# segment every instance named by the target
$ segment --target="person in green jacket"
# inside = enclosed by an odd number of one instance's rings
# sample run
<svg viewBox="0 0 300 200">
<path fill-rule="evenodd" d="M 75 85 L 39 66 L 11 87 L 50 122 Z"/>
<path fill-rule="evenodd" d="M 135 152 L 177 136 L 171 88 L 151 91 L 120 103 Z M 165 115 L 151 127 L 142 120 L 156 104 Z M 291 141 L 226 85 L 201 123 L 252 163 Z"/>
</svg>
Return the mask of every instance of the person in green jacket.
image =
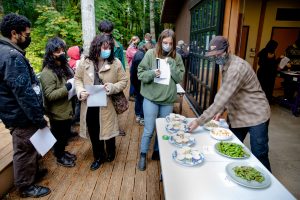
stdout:
<svg viewBox="0 0 300 200">
<path fill-rule="evenodd" d="M 175 33 L 170 29 L 165 29 L 159 36 L 156 48 L 148 50 L 138 67 L 138 79 L 141 80 L 141 94 L 144 98 L 143 106 L 144 116 L 144 130 L 141 141 L 140 152 L 140 157 L 138 165 L 138 169 L 142 171 L 146 169 L 146 162 L 147 154 L 155 126 L 155 121 L 157 117 L 165 117 L 173 111 L 173 104 L 176 100 L 177 94 L 176 84 L 181 82 L 183 78 L 185 69 L 181 56 L 176 51 L 176 42 Z M 157 62 L 163 62 L 163 60 L 167 62 L 170 70 L 169 77 L 166 77 L 164 83 L 161 82 L 160 75 L 165 76 L 159 68 Z M 159 160 L 159 156 L 157 138 L 155 138 L 154 150 L 152 156 L 152 160 Z"/>
<path fill-rule="evenodd" d="M 156 45 L 156 41 L 152 39 L 152 35 L 150 33 L 146 33 L 144 37 L 144 41 L 143 39 L 138 45 L 138 49 L 144 48 L 143 47 L 146 43 L 150 42 L 154 45 Z"/>
<path fill-rule="evenodd" d="M 122 66 L 125 72 L 126 69 L 124 55 L 124 49 L 121 43 L 114 38 L 112 34 L 114 28 L 114 24 L 110 21 L 108 20 L 104 20 L 100 22 L 98 26 L 98 30 L 103 34 L 110 35 L 112 38 L 114 42 L 114 56 L 120 60 L 122 64 Z"/>
<path fill-rule="evenodd" d="M 67 61 L 65 52 L 66 48 L 65 42 L 61 39 L 56 37 L 49 40 L 46 45 L 45 54 L 43 62 L 43 67 L 42 71 L 40 75 L 40 80 L 44 97 L 44 102 L 46 114 L 50 121 L 51 132 L 52 132 L 57 141 L 54 146 L 54 155 L 55 155 L 57 164 L 66 167 L 74 167 L 75 165 L 76 155 L 70 153 L 64 150 L 67 143 L 67 137 L 70 133 L 71 129 L 71 122 L 73 114 L 72 109 L 72 102 L 68 100 L 68 91 L 72 88 L 72 84 L 66 81 L 74 76 L 72 69 L 69 66 Z"/>
</svg>

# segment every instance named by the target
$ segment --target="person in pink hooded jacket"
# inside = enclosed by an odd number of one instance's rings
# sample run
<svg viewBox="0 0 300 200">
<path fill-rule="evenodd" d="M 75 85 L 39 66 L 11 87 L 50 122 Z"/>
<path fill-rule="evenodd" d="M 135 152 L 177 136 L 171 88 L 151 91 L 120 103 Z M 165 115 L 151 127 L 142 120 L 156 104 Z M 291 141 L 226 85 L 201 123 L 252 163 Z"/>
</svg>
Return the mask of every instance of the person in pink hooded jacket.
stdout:
<svg viewBox="0 0 300 200">
<path fill-rule="evenodd" d="M 75 72 L 78 65 L 79 65 L 80 57 L 81 59 L 81 54 L 83 50 L 80 46 L 73 46 L 68 49 L 67 54 L 69 57 L 70 58 L 68 62 L 69 65 L 73 70 Z M 72 126 L 79 124 L 80 118 L 80 103 L 78 99 L 76 98 L 72 99 L 73 103 L 72 102 L 73 111 L 74 115 L 72 121 Z M 70 137 L 78 135 L 78 133 L 72 131 L 72 133 Z"/>
<path fill-rule="evenodd" d="M 131 67 L 132 61 L 135 54 L 138 50 L 138 48 L 137 47 L 140 40 L 138 36 L 133 36 L 129 42 L 129 46 L 126 51 L 126 57 L 129 68 Z M 134 101 L 135 91 L 134 87 L 130 84 L 129 96 L 129 100 Z"/>
<path fill-rule="evenodd" d="M 82 51 L 80 47 L 78 46 L 73 46 L 68 49 L 67 54 L 69 57 L 70 58 L 69 63 L 70 67 L 75 71 L 77 66 L 78 66 L 79 60 L 80 62 L 81 51 Z"/>
</svg>

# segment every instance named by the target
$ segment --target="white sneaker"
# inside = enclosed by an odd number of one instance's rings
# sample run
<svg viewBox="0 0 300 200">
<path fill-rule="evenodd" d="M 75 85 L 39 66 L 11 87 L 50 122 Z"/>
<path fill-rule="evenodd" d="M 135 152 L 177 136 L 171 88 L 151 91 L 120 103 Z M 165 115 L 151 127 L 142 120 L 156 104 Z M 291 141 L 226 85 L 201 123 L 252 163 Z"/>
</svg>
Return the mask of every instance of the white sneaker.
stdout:
<svg viewBox="0 0 300 200">
<path fill-rule="evenodd" d="M 139 125 L 144 126 L 144 119 L 142 118 L 140 118 Z"/>
<path fill-rule="evenodd" d="M 139 123 L 141 119 L 141 117 L 139 116 L 136 117 L 136 122 Z"/>
</svg>

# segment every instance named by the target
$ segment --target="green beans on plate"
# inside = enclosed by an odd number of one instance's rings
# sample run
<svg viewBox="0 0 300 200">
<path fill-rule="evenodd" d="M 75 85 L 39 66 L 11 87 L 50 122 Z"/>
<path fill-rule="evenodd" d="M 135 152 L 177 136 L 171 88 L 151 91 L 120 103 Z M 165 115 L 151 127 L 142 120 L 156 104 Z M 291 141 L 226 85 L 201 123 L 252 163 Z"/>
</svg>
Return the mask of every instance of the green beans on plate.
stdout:
<svg viewBox="0 0 300 200">
<path fill-rule="evenodd" d="M 216 144 L 216 150 L 221 154 L 228 157 L 233 158 L 246 158 L 250 156 L 244 149 L 242 145 L 230 142 L 220 142 Z"/>
<path fill-rule="evenodd" d="M 264 181 L 265 179 L 264 177 L 259 171 L 252 167 L 248 166 L 237 166 L 233 168 L 234 171 L 236 176 L 237 176 L 248 181 L 256 181 L 260 183 Z"/>
</svg>

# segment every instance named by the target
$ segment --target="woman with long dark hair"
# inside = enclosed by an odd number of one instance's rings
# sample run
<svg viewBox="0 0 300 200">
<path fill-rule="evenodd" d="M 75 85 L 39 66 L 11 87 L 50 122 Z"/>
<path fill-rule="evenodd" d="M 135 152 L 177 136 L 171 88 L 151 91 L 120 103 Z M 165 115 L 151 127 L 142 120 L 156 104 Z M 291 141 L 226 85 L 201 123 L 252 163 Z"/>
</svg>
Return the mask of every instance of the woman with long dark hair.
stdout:
<svg viewBox="0 0 300 200">
<path fill-rule="evenodd" d="M 42 72 L 41 71 L 40 79 L 43 91 L 45 106 L 45 110 L 50 122 L 51 131 L 57 140 L 54 146 L 54 154 L 57 159 L 57 164 L 61 165 L 65 167 L 74 167 L 75 165 L 76 156 L 64 150 L 67 144 L 67 138 L 70 134 L 71 128 L 71 120 L 73 115 L 72 110 L 72 102 L 68 100 L 68 91 L 72 88 L 72 84 L 66 81 L 74 76 L 72 69 L 69 66 L 67 61 L 65 52 L 66 48 L 65 42 L 61 39 L 56 37 L 49 40 L 46 46 Z"/>
<path fill-rule="evenodd" d="M 258 60 L 259 68 L 257 72 L 257 76 L 263 90 L 269 102 L 269 104 L 272 100 L 272 96 L 275 83 L 275 79 L 277 74 L 277 70 L 279 62 L 279 59 L 276 58 L 275 52 L 278 45 L 278 44 L 275 40 L 271 40 L 267 43 L 266 47 L 261 50 L 258 54 L 259 62 Z"/>
<path fill-rule="evenodd" d="M 115 142 L 115 137 L 119 135 L 119 128 L 117 115 L 109 95 L 118 93 L 124 90 L 127 84 L 128 79 L 123 69 L 120 60 L 114 57 L 114 43 L 111 36 L 102 34 L 95 37 L 91 43 L 89 55 L 81 60 L 75 74 L 75 84 L 78 98 L 81 102 L 80 125 L 80 136 L 87 138 L 86 132 L 88 132 L 91 141 L 94 159 L 90 167 L 91 170 L 95 170 L 99 168 L 103 162 L 107 161 L 110 162 L 114 160 L 116 151 Z M 89 95 L 85 88 L 86 85 L 104 85 L 107 96 L 107 106 L 99 107 L 87 107 L 87 99 Z M 106 149 L 104 149 L 104 140 L 105 142 Z"/>
<path fill-rule="evenodd" d="M 165 117 L 173 111 L 173 105 L 176 100 L 177 96 L 176 84 L 182 81 L 184 73 L 184 65 L 181 56 L 176 51 L 176 44 L 175 33 L 170 29 L 165 29 L 160 35 L 157 43 L 156 48 L 148 50 L 138 67 L 138 79 L 141 80 L 141 94 L 144 98 L 143 104 L 144 118 L 144 130 L 141 141 L 140 152 L 140 159 L 137 167 L 142 171 L 146 169 L 146 157 L 155 126 L 155 121 L 157 117 Z M 155 78 L 159 78 L 161 73 L 160 69 L 157 68 L 157 58 L 164 59 L 169 65 L 170 71 L 169 84 L 161 84 L 155 81 Z M 154 150 L 152 156 L 152 160 L 158 160 L 159 156 L 157 138 L 155 138 Z"/>
</svg>

